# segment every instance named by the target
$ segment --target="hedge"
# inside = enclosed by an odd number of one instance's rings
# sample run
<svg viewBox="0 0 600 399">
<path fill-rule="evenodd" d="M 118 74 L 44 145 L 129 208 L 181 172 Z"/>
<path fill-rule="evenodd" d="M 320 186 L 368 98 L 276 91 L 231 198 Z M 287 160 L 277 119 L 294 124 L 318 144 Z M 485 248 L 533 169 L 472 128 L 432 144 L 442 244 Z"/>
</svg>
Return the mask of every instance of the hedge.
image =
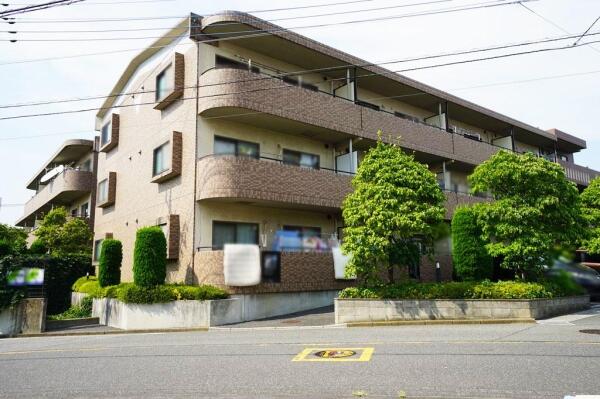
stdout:
<svg viewBox="0 0 600 399">
<path fill-rule="evenodd" d="M 150 287 L 164 284 L 166 276 L 166 266 L 167 246 L 165 237 L 162 231 L 159 227 L 147 227 L 137 230 L 134 252 L 134 258 L 133 271 L 135 284 L 141 287 Z"/>
<path fill-rule="evenodd" d="M 581 295 L 584 291 L 573 283 L 568 275 L 566 280 L 556 279 L 534 283 L 532 282 L 506 281 L 492 282 L 488 281 L 476 282 L 419 283 L 410 282 L 383 286 L 370 288 L 366 287 L 350 287 L 341 291 L 339 297 L 344 298 L 387 299 L 537 299 L 576 295 Z"/>
<path fill-rule="evenodd" d="M 104 287 L 119 284 L 121 277 L 122 247 L 122 245 L 120 241 L 112 239 L 105 239 L 102 243 L 99 262 L 98 279 L 100 286 Z"/>
<path fill-rule="evenodd" d="M 85 293 L 96 298 L 114 298 L 126 303 L 148 304 L 169 302 L 177 300 L 204 300 L 225 299 L 230 296 L 227 292 L 219 288 L 208 285 L 192 286 L 175 284 L 152 286 L 154 287 L 140 287 L 133 283 L 122 283 L 117 285 L 106 287 L 100 287 L 97 280 L 86 280 L 80 279 L 72 286 L 75 292 Z"/>
<path fill-rule="evenodd" d="M 485 243 L 481 238 L 481 231 L 476 222 L 476 217 L 471 209 L 467 207 L 458 207 L 454 214 L 451 227 L 452 231 L 452 255 L 454 272 L 458 280 L 465 281 L 474 281 L 492 278 L 493 268 L 492 258 L 488 253 L 485 247 Z"/>
<path fill-rule="evenodd" d="M 10 270 L 14 270 L 26 267 L 33 267 L 45 269 L 45 283 L 44 288 L 47 299 L 47 314 L 54 314 L 61 313 L 70 307 L 71 297 L 71 287 L 78 277 L 94 271 L 91 264 L 91 257 L 84 255 L 67 255 L 61 256 L 39 255 L 23 255 L 19 256 L 9 256 L 0 260 L 0 291 L 6 291 L 12 293 L 0 295 L 5 298 L 0 300 L 0 309 L 7 304 L 6 296 L 20 292 L 23 293 L 24 289 L 14 289 L 6 286 L 6 276 Z"/>
</svg>

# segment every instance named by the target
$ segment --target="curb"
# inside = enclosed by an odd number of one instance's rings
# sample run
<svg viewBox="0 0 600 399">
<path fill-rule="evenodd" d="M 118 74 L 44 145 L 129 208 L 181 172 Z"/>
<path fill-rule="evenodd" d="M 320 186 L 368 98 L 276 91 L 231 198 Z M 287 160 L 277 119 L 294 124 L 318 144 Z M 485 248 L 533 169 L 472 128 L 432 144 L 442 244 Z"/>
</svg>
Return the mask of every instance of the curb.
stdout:
<svg viewBox="0 0 600 399">
<path fill-rule="evenodd" d="M 450 319 L 428 320 L 401 320 L 383 321 L 361 322 L 354 322 L 346 323 L 347 327 L 368 327 L 391 326 L 420 325 L 457 325 L 464 324 L 462 325 L 484 324 L 504 324 L 527 323 L 527 324 L 536 323 L 536 320 L 531 318 L 520 318 L 516 319 Z"/>
<path fill-rule="evenodd" d="M 207 332 L 210 328 L 203 327 L 201 328 L 183 328 L 161 329 L 147 329 L 125 330 L 94 331 L 51 332 L 53 331 L 43 333 L 27 334 L 20 334 L 13 337 L 16 338 L 50 337 L 63 336 L 79 336 L 102 335 L 119 335 L 128 334 L 151 333 L 160 333 L 183 332 Z"/>
<path fill-rule="evenodd" d="M 242 331 L 265 330 L 304 330 L 327 329 L 334 329 L 345 328 L 348 326 L 345 324 L 333 324 L 329 325 L 305 326 L 274 326 L 240 327 L 234 327 L 220 326 L 210 327 L 210 331 Z"/>
</svg>

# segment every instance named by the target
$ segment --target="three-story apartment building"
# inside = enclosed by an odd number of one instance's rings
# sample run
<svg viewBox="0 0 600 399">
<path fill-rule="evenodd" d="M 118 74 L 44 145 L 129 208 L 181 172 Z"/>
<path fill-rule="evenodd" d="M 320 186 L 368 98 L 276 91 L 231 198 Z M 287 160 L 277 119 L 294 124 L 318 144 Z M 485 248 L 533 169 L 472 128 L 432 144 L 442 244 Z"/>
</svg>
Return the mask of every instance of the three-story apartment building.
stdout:
<svg viewBox="0 0 600 399">
<path fill-rule="evenodd" d="M 131 280 L 134 242 L 137 228 L 156 224 L 164 230 L 168 243 L 168 280 L 224 285 L 222 246 L 227 243 L 253 243 L 265 250 L 280 249 L 280 278 L 251 287 L 226 287 L 239 294 L 331 291 L 347 286 L 348 282 L 335 279 L 330 239 L 343 237 L 342 200 L 351 190 L 351 179 L 365 152 L 376 143 L 378 130 L 383 131 L 383 140 L 396 141 L 438 175 L 438 180 L 447 197 L 447 220 L 457 205 L 487 200 L 470 195 L 466 177 L 476 166 L 501 149 L 533 153 L 562 164 L 569 179 L 584 187 L 598 173 L 574 164 L 573 154 L 587 147 L 585 141 L 558 130 L 544 131 L 428 86 L 242 12 L 225 12 L 203 18 L 193 14 L 132 60 L 97 115 L 96 127 L 101 133 L 98 162 L 97 210 L 94 225 L 96 249 L 107 236 L 123 241 L 123 280 Z M 425 259 L 409 273 L 426 281 L 435 278 L 435 262 L 440 262 L 442 279 L 451 279 L 451 260 L 448 242 L 440 242 L 434 260 Z M 279 244 L 284 231 L 296 235 L 305 245 L 292 251 Z"/>
</svg>

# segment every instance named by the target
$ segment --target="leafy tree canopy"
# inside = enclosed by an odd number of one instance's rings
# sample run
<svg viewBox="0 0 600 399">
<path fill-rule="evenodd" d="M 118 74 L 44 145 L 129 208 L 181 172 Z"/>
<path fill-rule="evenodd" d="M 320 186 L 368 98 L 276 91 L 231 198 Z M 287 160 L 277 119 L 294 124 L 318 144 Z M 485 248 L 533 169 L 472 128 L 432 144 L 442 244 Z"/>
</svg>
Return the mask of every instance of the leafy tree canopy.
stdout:
<svg viewBox="0 0 600 399">
<path fill-rule="evenodd" d="M 352 182 L 354 190 L 345 200 L 343 206 L 343 215 L 345 224 L 343 249 L 345 253 L 353 253 L 347 269 L 348 275 L 357 275 L 362 283 L 367 285 L 380 283 L 381 271 L 387 270 L 391 278 L 394 265 L 407 265 L 419 258 L 422 253 L 421 248 L 431 249 L 437 226 L 442 223 L 445 212 L 444 203 L 445 197 L 438 185 L 435 175 L 428 170 L 427 166 L 416 161 L 412 155 L 405 154 L 398 145 L 385 144 L 380 140 L 374 148 L 370 149 L 361 163 Z"/>
<path fill-rule="evenodd" d="M 600 254 L 600 177 L 597 177 L 591 181 L 590 184 L 580 195 L 582 208 L 582 213 L 588 225 L 587 233 L 582 245 L 589 253 L 596 254 Z"/>
<path fill-rule="evenodd" d="M 576 245 L 583 233 L 583 226 L 578 192 L 576 186 L 567 180 L 562 166 L 531 154 L 520 155 L 505 151 L 501 151 L 477 167 L 469 179 L 473 192 L 490 192 L 494 198 L 493 202 L 477 204 L 473 208 L 482 231 L 489 254 L 502 259 L 502 267 L 515 271 L 517 278 L 534 278 L 540 274 L 543 265 L 550 260 L 556 246 L 568 247 Z"/>
<path fill-rule="evenodd" d="M 3 224 L 0 224 L 0 257 L 8 255 L 13 255 L 17 254 L 22 253 L 26 250 L 26 243 L 27 233 L 23 229 Z"/>
<path fill-rule="evenodd" d="M 45 216 L 39 228 L 34 233 L 41 244 L 50 251 L 52 255 L 78 254 L 91 255 L 91 241 L 93 236 L 87 222 L 78 218 L 68 218 L 66 208 L 59 207 L 52 210 Z"/>
</svg>

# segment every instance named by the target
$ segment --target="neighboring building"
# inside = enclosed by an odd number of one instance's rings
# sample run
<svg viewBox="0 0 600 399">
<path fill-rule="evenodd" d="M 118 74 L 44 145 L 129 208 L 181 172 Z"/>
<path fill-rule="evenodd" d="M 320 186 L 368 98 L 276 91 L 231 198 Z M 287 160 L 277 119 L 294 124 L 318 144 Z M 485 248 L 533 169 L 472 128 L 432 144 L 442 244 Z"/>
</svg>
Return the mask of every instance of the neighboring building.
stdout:
<svg viewBox="0 0 600 399">
<path fill-rule="evenodd" d="M 87 219 L 91 228 L 94 223 L 97 158 L 96 141 L 79 139 L 66 140 L 51 158 L 45 162 L 41 168 L 31 179 L 27 184 L 27 188 L 36 192 L 24 207 L 24 215 L 14 224 L 26 228 L 31 232 L 36 228 L 46 213 L 55 207 L 60 206 L 66 208 L 70 216 Z M 30 234 L 28 240 L 30 244 L 34 237 Z"/>
<path fill-rule="evenodd" d="M 133 248 L 137 228 L 156 224 L 164 229 L 168 240 L 168 280 L 223 285 L 223 243 L 256 243 L 264 249 L 273 249 L 277 232 L 294 231 L 318 247 L 327 243 L 327 238 L 343 236 L 342 201 L 351 190 L 351 177 L 366 151 L 376 143 L 378 130 L 384 131 L 384 141 L 401 136 L 400 144 L 433 170 L 446 193 L 448 221 L 457 205 L 485 200 L 468 194 L 467 175 L 479 164 L 501 149 L 534 153 L 562 164 L 569 178 L 584 187 L 597 172 L 575 165 L 572 154 L 586 148 L 586 142 L 557 130 L 544 131 L 394 73 L 244 13 L 226 12 L 204 18 L 193 14 L 132 60 L 98 113 L 96 127 L 101 133 L 98 164 L 97 210 L 94 228 L 96 249 L 107 236 L 123 241 L 122 279 L 132 280 Z M 332 255 L 329 251 L 282 251 L 280 282 L 270 282 L 251 287 L 226 287 L 233 293 L 324 291 L 339 289 L 349 283 L 334 279 Z M 426 259 L 409 273 L 427 281 L 435 278 L 435 260 L 440 262 L 443 279 L 450 279 L 452 270 L 448 242 L 440 242 L 434 262 Z M 256 32 L 252 37 L 234 38 Z M 320 235 L 322 241 L 308 239 Z"/>
</svg>

